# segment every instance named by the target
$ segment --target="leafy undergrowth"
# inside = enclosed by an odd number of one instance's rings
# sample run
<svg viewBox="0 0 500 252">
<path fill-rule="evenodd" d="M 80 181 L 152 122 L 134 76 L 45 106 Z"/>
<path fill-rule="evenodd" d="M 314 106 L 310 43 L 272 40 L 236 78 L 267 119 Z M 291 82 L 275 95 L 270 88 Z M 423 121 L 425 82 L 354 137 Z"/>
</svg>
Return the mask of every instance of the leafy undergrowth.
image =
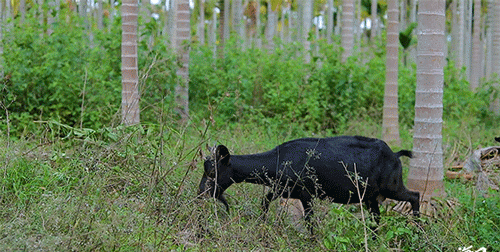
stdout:
<svg viewBox="0 0 500 252">
<path fill-rule="evenodd" d="M 216 131 L 200 129 L 192 125 L 182 128 L 152 125 L 138 127 L 107 129 L 96 131 L 65 128 L 55 134 L 49 130 L 35 138 L 13 141 L 0 139 L 0 250 L 50 251 L 127 250 L 163 251 L 176 250 L 203 251 L 272 251 L 276 250 L 293 251 L 361 251 L 367 249 L 373 251 L 446 251 L 471 246 L 476 249 L 483 246 L 489 251 L 500 250 L 498 234 L 500 230 L 500 198 L 497 192 L 490 193 L 492 197 L 485 198 L 475 193 L 471 185 L 453 181 L 446 181 L 447 194 L 461 202 L 454 210 L 445 209 L 447 218 L 437 219 L 426 217 L 416 218 L 389 211 L 383 205 L 381 223 L 375 234 L 370 231 L 372 220 L 362 221 L 358 206 L 333 204 L 326 201 L 315 201 L 314 235 L 310 234 L 308 227 L 303 221 L 293 221 L 276 201 L 271 206 L 269 213 L 265 219 L 260 209 L 261 200 L 266 191 L 262 186 L 239 184 L 233 186 L 225 193 L 232 209 L 228 215 L 223 205 L 211 199 L 197 199 L 196 194 L 202 170 L 199 148 L 207 144 L 212 145 L 216 140 L 229 146 L 233 152 L 241 154 L 266 150 L 283 141 L 308 135 L 266 132 L 255 126 L 239 127 Z M 377 131 L 368 126 L 367 131 L 357 133 L 368 135 Z M 363 231 L 366 227 L 368 231 L 367 238 Z"/>
</svg>

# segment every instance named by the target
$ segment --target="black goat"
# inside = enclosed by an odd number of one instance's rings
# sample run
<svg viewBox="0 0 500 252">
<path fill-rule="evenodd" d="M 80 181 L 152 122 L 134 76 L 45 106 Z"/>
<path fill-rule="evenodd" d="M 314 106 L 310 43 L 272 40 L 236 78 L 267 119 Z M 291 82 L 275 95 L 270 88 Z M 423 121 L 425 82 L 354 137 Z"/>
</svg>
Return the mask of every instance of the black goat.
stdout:
<svg viewBox="0 0 500 252">
<path fill-rule="evenodd" d="M 222 145 L 217 146 L 214 157 L 207 159 L 204 164 L 204 173 L 199 186 L 199 194 L 207 194 L 220 200 L 229 212 L 229 205 L 223 195 L 224 191 L 234 183 L 246 182 L 265 185 L 272 188 L 263 201 L 264 213 L 268 209 L 270 202 L 281 196 L 287 198 L 295 198 L 300 200 L 304 207 L 306 221 L 310 218 L 312 211 L 311 204 L 313 197 L 323 198 L 328 197 L 338 203 L 359 203 L 362 199 L 378 223 L 380 212 L 378 204 L 387 198 L 410 202 L 415 216 L 419 216 L 419 192 L 410 191 L 404 186 L 402 178 L 402 167 L 399 158 L 403 156 L 411 157 L 411 151 L 405 150 L 394 153 L 386 143 L 381 140 L 357 136 L 342 136 L 329 138 L 306 138 L 293 140 L 282 144 L 267 152 L 249 155 L 231 155 L 226 147 Z M 362 192 L 363 196 L 359 197 L 357 192 Z"/>
</svg>

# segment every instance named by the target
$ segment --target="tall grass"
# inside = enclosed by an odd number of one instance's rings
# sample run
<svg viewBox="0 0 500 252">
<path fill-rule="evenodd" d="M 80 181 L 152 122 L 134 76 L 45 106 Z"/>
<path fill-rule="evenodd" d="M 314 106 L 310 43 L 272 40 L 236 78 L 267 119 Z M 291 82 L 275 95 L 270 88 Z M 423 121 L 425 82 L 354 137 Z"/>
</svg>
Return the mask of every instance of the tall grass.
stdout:
<svg viewBox="0 0 500 252">
<path fill-rule="evenodd" d="M 196 194 L 202 171 L 199 149 L 207 144 L 224 143 L 233 153 L 242 154 L 267 150 L 284 141 L 312 134 L 305 132 L 297 134 L 271 132 L 259 125 L 233 126 L 213 131 L 199 122 L 185 126 L 163 125 L 148 125 L 115 129 L 107 128 L 96 131 L 79 131 L 75 129 L 46 125 L 45 133 L 30 139 L 7 143 L 5 137 L 0 139 L 1 190 L 0 195 L 0 251 L 17 250 L 132 250 L 161 251 L 169 250 L 214 251 L 262 250 L 311 251 L 325 250 L 348 251 L 370 250 L 391 251 L 410 251 L 423 250 L 440 251 L 455 250 L 463 246 L 486 247 L 489 252 L 500 249 L 498 241 L 500 199 L 498 195 L 486 198 L 476 194 L 471 184 L 446 180 L 446 189 L 449 196 L 457 198 L 461 204 L 454 210 L 444 209 L 446 218 L 438 219 L 424 216 L 418 219 L 386 210 L 387 206 L 382 207 L 381 223 L 374 239 L 367 239 L 362 230 L 370 221 L 363 222 L 358 206 L 333 204 L 327 201 L 315 201 L 313 221 L 315 229 L 313 237 L 302 222 L 296 223 L 274 201 L 266 218 L 262 218 L 261 201 L 266 192 L 264 187 L 250 184 L 236 184 L 225 191 L 232 210 L 228 214 L 222 205 L 213 199 L 197 199 Z M 466 144 L 451 136 L 449 142 L 461 151 L 489 143 L 486 139 L 476 143 Z M 377 131 L 375 127 L 366 127 L 366 132 L 355 132 L 362 135 L 369 135 Z M 473 137 L 470 132 L 462 132 Z"/>
</svg>

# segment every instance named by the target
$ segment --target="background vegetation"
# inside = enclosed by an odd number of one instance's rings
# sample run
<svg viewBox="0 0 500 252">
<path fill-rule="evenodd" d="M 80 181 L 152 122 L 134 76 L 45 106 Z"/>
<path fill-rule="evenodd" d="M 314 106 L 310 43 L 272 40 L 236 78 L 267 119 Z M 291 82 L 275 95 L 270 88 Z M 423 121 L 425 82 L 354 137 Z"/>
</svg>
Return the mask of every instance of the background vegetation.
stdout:
<svg viewBox="0 0 500 252">
<path fill-rule="evenodd" d="M 226 45 L 227 57 L 213 60 L 211 48 L 193 45 L 190 58 L 190 101 L 192 121 L 178 126 L 171 93 L 175 82 L 175 58 L 158 37 L 150 44 L 142 43 L 139 51 L 142 125 L 126 128 L 119 125 L 120 89 L 120 33 L 117 19 L 111 33 L 96 33 L 90 45 L 83 37 L 86 30 L 71 22 L 58 22 L 51 36 L 39 36 L 37 22 L 27 20 L 26 24 L 14 26 L 4 34 L 4 62 L 5 76 L 0 85 L 0 121 L 0 250 L 197 250 L 201 251 L 274 250 L 304 251 L 331 250 L 357 251 L 364 249 L 363 221 L 358 217 L 359 207 L 317 202 L 314 220 L 317 224 L 314 237 L 301 224 L 297 226 L 275 202 L 266 221 L 261 218 L 260 203 L 265 191 L 261 186 L 238 184 L 226 191 L 232 210 L 228 215 L 221 205 L 211 199 L 196 199 L 198 183 L 202 173 L 199 149 L 207 144 L 224 143 L 236 154 L 254 153 L 267 150 L 284 141 L 305 136 L 361 135 L 380 137 L 384 88 L 385 48 L 378 45 L 369 49 L 370 57 L 355 57 L 341 64 L 339 44 L 329 45 L 320 41 L 314 44 L 322 53 L 309 64 L 305 64 L 298 44 L 287 44 L 271 53 L 260 49 L 241 50 L 230 43 Z M 485 247 L 490 251 L 500 250 L 500 197 L 493 190 L 488 198 L 477 194 L 472 183 L 445 180 L 447 195 L 459 203 L 455 209 L 442 209 L 444 218 L 423 217 L 416 219 L 383 209 L 381 224 L 374 240 L 368 239 L 368 248 L 381 251 L 452 250 L 468 246 Z M 499 118 L 488 110 L 492 95 L 498 91 L 488 82 L 476 92 L 471 92 L 462 72 L 449 63 L 445 70 L 444 119 L 445 162 L 464 161 L 472 149 L 493 144 L 493 136 L 500 136 Z M 415 65 L 400 66 L 400 87 L 399 100 L 402 146 L 394 148 L 411 148 L 415 89 Z M 146 40 L 153 32 L 144 34 Z"/>
</svg>

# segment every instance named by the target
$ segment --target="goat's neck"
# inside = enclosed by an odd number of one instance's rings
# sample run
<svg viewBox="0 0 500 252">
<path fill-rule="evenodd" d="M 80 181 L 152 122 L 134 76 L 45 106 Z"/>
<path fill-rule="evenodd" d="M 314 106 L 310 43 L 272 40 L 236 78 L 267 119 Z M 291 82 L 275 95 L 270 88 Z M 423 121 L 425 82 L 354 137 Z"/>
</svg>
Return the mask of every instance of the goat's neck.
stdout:
<svg viewBox="0 0 500 252">
<path fill-rule="evenodd" d="M 256 184 L 262 184 L 269 185 L 271 179 L 276 178 L 276 173 L 278 161 L 278 156 L 273 149 L 272 151 L 257 154 L 247 155 L 235 155 L 231 156 L 231 162 L 233 169 L 233 178 L 236 183 L 244 182 L 243 181 Z"/>
</svg>

